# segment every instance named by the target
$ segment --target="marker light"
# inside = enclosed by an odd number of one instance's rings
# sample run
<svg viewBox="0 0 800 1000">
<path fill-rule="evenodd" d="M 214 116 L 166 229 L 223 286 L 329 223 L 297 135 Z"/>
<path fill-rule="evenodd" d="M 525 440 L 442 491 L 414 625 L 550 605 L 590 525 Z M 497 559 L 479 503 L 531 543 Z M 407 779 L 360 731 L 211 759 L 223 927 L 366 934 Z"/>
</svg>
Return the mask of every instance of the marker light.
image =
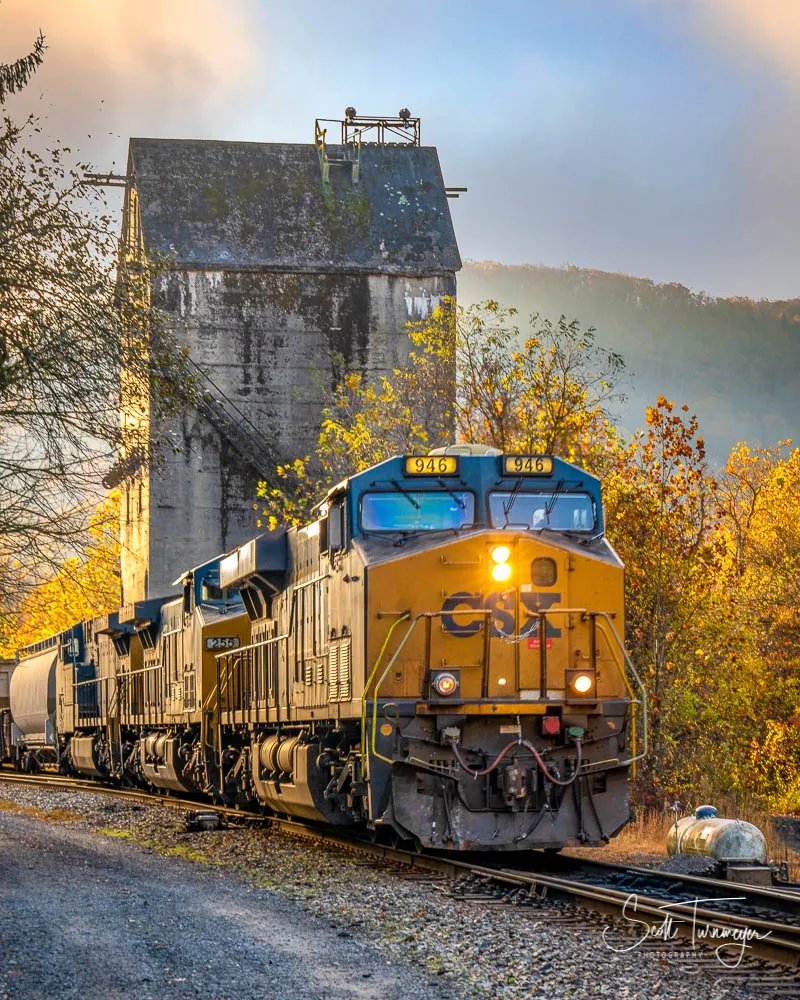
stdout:
<svg viewBox="0 0 800 1000">
<path fill-rule="evenodd" d="M 593 686 L 593 678 L 588 674 L 581 673 L 574 677 L 572 684 L 575 691 L 580 694 L 585 694 L 589 692 Z"/>
<path fill-rule="evenodd" d="M 494 562 L 499 564 L 508 562 L 511 553 L 509 548 L 504 545 L 498 545 L 491 550 L 491 557 Z"/>
<path fill-rule="evenodd" d="M 491 574 L 494 580 L 501 582 L 507 581 L 510 577 L 512 572 L 511 566 L 506 561 L 495 565 L 492 569 Z"/>
<path fill-rule="evenodd" d="M 432 686 L 438 695 L 446 697 L 454 693 L 457 689 L 459 685 L 458 680 L 454 674 L 447 672 L 436 674 L 432 681 Z"/>
<path fill-rule="evenodd" d="M 561 720 L 559 716 L 555 715 L 545 715 L 542 719 L 542 733 L 546 736 L 555 736 L 559 735 L 561 727 Z"/>
</svg>

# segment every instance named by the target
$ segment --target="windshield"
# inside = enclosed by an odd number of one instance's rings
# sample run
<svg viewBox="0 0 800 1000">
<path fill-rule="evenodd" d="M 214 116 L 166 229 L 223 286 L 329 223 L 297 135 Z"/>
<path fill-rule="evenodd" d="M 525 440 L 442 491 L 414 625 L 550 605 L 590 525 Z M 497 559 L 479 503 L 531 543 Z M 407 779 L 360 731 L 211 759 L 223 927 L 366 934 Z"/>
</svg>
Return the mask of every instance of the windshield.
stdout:
<svg viewBox="0 0 800 1000">
<path fill-rule="evenodd" d="M 408 490 L 404 492 L 369 493 L 363 496 L 361 503 L 361 526 L 364 531 L 421 531 L 455 529 L 474 524 L 475 502 L 473 494 L 463 491 L 443 492 Z"/>
<path fill-rule="evenodd" d="M 532 530 L 547 528 L 554 530 L 594 531 L 596 524 L 592 499 L 585 493 L 572 493 L 518 492 L 515 496 L 510 492 L 494 492 L 490 494 L 490 514 L 492 526 L 502 528 L 507 526 L 522 527 Z"/>
</svg>

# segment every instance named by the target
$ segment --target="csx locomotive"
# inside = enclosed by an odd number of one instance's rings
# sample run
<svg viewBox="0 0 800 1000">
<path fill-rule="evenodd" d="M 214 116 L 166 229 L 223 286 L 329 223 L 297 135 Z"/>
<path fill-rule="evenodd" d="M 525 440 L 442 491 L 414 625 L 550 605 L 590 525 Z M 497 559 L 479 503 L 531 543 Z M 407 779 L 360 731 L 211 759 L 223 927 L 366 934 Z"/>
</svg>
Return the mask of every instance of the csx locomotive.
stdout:
<svg viewBox="0 0 800 1000">
<path fill-rule="evenodd" d="M 630 820 L 626 779 L 647 735 L 644 691 L 624 651 L 623 566 L 605 536 L 599 480 L 553 456 L 510 455 L 477 446 L 454 446 L 428 455 L 395 457 L 335 485 L 306 526 L 270 531 L 211 562 L 182 574 L 180 596 L 138 603 L 106 618 L 92 620 L 23 653 L 10 690 L 18 759 L 31 767 L 50 761 L 69 772 L 212 798 L 340 827 L 357 827 L 430 848 L 458 850 L 516 850 L 604 843 Z"/>
</svg>

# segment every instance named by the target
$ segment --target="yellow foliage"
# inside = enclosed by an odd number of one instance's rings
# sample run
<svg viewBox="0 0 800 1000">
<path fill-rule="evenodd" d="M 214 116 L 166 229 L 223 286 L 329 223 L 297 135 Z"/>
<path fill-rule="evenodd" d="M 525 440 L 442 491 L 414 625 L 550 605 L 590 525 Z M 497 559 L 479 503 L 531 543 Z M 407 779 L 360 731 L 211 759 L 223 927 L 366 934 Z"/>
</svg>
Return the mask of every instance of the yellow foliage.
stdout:
<svg viewBox="0 0 800 1000">
<path fill-rule="evenodd" d="M 90 544 L 85 559 L 72 558 L 67 560 L 55 576 L 36 587 L 24 600 L 16 615 L 0 620 L 0 656 L 13 657 L 16 650 L 57 633 L 79 621 L 117 610 L 120 601 L 119 558 L 120 553 L 119 532 L 120 493 L 115 490 L 96 510 L 89 523 Z"/>
</svg>

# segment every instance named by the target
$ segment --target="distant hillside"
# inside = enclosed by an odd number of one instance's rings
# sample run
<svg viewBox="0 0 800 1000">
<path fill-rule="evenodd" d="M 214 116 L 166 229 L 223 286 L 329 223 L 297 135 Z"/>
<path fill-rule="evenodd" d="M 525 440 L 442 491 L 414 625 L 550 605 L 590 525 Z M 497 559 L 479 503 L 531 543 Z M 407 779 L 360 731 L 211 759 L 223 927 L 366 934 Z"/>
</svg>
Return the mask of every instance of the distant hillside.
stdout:
<svg viewBox="0 0 800 1000">
<path fill-rule="evenodd" d="M 598 342 L 621 353 L 632 376 L 628 401 L 619 408 L 620 424 L 628 432 L 644 423 L 644 410 L 661 393 L 681 404 L 685 401 L 698 416 L 712 462 L 722 464 L 736 440 L 767 446 L 787 437 L 800 441 L 800 299 L 781 302 L 710 298 L 677 284 L 659 285 L 645 279 L 571 267 L 563 269 L 478 262 L 465 264 L 458 277 L 458 298 L 462 306 L 489 298 L 519 309 L 523 322 L 534 311 L 552 319 L 564 314 L 596 329 Z"/>
</svg>

